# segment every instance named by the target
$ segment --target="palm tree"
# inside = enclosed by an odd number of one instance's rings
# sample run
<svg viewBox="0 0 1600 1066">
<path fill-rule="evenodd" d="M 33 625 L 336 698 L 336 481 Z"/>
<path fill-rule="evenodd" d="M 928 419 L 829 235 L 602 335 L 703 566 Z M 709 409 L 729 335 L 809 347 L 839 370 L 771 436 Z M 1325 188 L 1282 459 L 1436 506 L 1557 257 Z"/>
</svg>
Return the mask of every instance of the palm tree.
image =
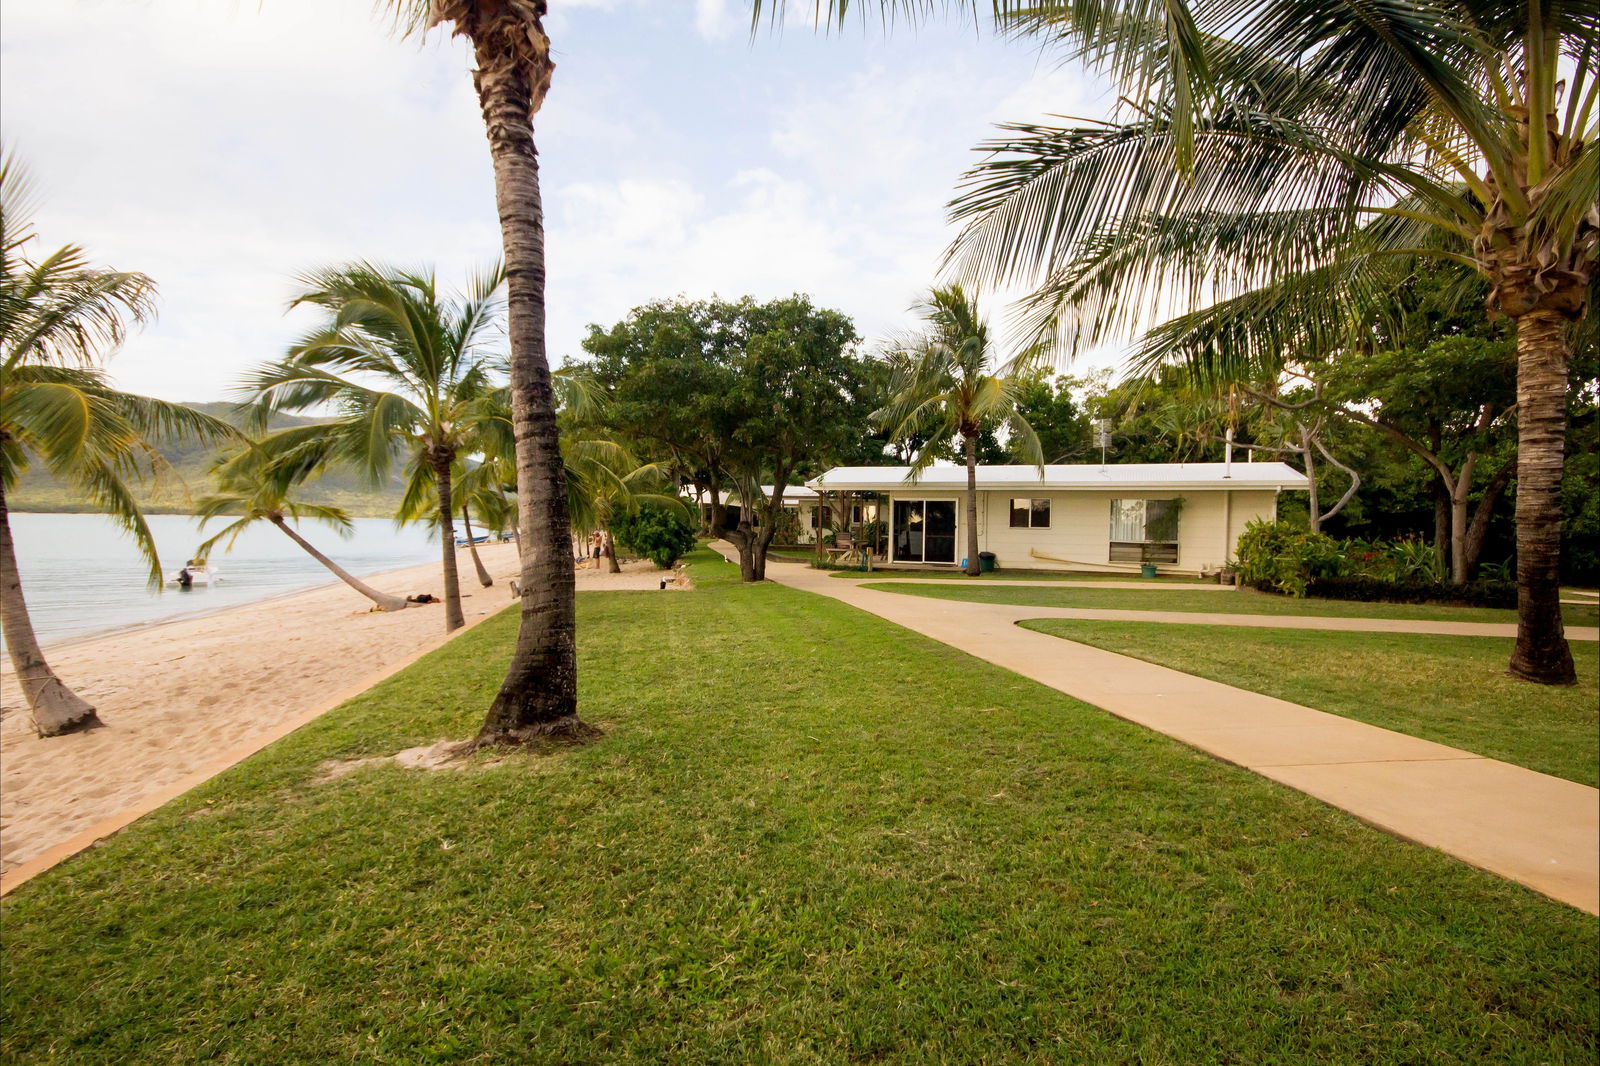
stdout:
<svg viewBox="0 0 1600 1066">
<path fill-rule="evenodd" d="M 1167 320 L 1140 345 L 1144 364 L 1174 359 L 1215 378 L 1272 370 L 1286 361 L 1363 350 L 1358 326 L 1393 288 L 1399 262 L 1412 257 L 1467 266 L 1490 282 L 1489 311 L 1517 324 L 1519 446 L 1517 488 L 1519 627 L 1510 672 L 1546 684 L 1575 679 L 1559 609 L 1559 546 L 1568 364 L 1578 336 L 1594 336 L 1589 318 L 1600 254 L 1600 153 L 1595 152 L 1597 87 L 1600 83 L 1600 8 L 1561 0 L 1401 0 L 1376 6 L 1352 0 L 1276 0 L 1246 7 L 1220 0 L 1176 4 L 1196 48 L 1183 50 L 1133 9 L 1092 28 L 1100 55 L 1118 54 L 1127 110 L 1111 123 L 1071 128 L 1013 125 L 972 174 L 953 211 L 966 224 L 952 257 L 968 277 L 1036 283 L 1030 323 L 1087 344 Z M 1079 4 L 1043 3 L 1009 24 L 1083 49 L 1092 41 Z"/>
<path fill-rule="evenodd" d="M 642 463 L 621 443 L 599 436 L 565 438 L 562 447 L 566 456 L 569 509 L 577 529 L 601 531 L 605 539 L 605 552 L 610 573 L 620 573 L 611 526 L 620 516 L 635 514 L 643 506 L 656 506 L 680 512 L 688 519 L 691 515 L 677 496 L 667 491 L 670 481 L 664 465 L 657 463 Z"/>
<path fill-rule="evenodd" d="M 548 91 L 554 66 L 542 21 L 548 8 L 544 0 L 383 0 L 406 32 L 419 32 L 445 22 L 472 43 L 477 69 L 472 73 L 489 141 L 508 286 L 508 321 L 521 545 L 521 624 L 509 669 L 479 732 L 478 744 L 514 742 L 555 733 L 579 740 L 595 733 L 578 718 L 574 576 L 568 561 L 570 530 L 556 404 L 546 350 L 544 231 L 538 161 L 532 122 Z"/>
<path fill-rule="evenodd" d="M 1007 30 L 1042 37 L 1119 81 L 1125 108 L 1112 123 L 1072 128 L 1014 124 L 952 206 L 965 228 L 951 254 L 964 276 L 992 282 L 1025 280 L 1038 286 L 1028 310 L 1031 323 L 1088 344 L 1171 319 L 1140 351 L 1144 361 L 1178 359 L 1200 373 L 1222 374 L 1350 349 L 1351 302 L 1379 302 L 1395 279 L 1386 257 L 1418 255 L 1468 266 L 1490 283 L 1489 311 L 1515 321 L 1518 341 L 1518 636 L 1509 672 L 1540 683 L 1571 683 L 1575 677 L 1559 608 L 1559 546 L 1568 364 L 1579 335 L 1590 337 L 1600 243 L 1600 161 L 1595 150 L 1600 77 L 1600 11 L 1591 0 L 1393 0 L 1270 0 L 1247 6 L 1224 0 L 1084 3 L 1080 0 L 994 1 L 992 11 Z M 935 7 L 922 2 L 883 0 L 880 10 L 916 18 Z M 847 0 L 831 0 L 826 16 L 843 18 Z"/>
<path fill-rule="evenodd" d="M 473 450 L 474 431 L 491 390 L 489 355 L 483 349 L 496 320 L 503 277 L 498 267 L 473 278 L 464 294 L 453 298 L 441 295 L 433 275 L 365 264 L 354 264 L 310 273 L 299 279 L 305 290 L 291 305 L 310 304 L 326 311 L 327 321 L 293 346 L 285 359 L 262 366 L 246 383 L 260 424 L 277 411 L 331 407 L 339 413 L 332 421 L 284 430 L 262 438 L 258 445 L 270 463 L 293 479 L 334 462 L 361 468 L 374 483 L 387 476 L 398 453 L 407 453 L 401 517 L 436 513 L 440 530 L 447 631 L 464 626 L 455 553 L 453 478 L 458 459 Z M 367 382 L 387 382 L 388 392 Z"/>
<path fill-rule="evenodd" d="M 891 386 L 891 402 L 871 416 L 897 442 L 916 438 L 925 441 L 910 469 L 913 479 L 932 464 L 938 447 L 960 437 L 967 475 L 966 508 L 967 574 L 979 575 L 976 480 L 978 440 L 985 429 L 1003 426 L 1010 431 L 1012 450 L 1043 471 L 1043 460 L 1037 436 L 1018 408 L 1028 375 L 1045 351 L 1041 345 L 1024 352 L 1000 373 L 990 371 L 995 354 L 987 322 L 980 315 L 975 301 L 958 285 L 933 290 L 920 309 L 929 324 L 924 333 L 890 357 L 899 367 Z"/>
<path fill-rule="evenodd" d="M 99 725 L 96 709 L 57 678 L 40 650 L 23 594 L 5 497 L 32 461 L 38 460 L 56 476 L 71 482 L 131 536 L 148 563 L 151 582 L 159 587 L 162 567 L 149 529 L 126 478 L 164 465 L 146 438 L 188 435 L 211 441 L 236 437 L 231 426 L 182 406 L 115 390 L 97 362 L 123 341 L 129 323 L 142 323 L 153 315 L 155 284 L 145 275 L 92 267 L 82 249 L 69 244 L 36 260 L 29 257 L 25 246 L 33 239 L 27 178 L 13 156 L 0 156 L 0 626 L 35 726 L 43 737 Z"/>
<path fill-rule="evenodd" d="M 236 516 L 234 520 L 198 546 L 196 556 L 206 558 L 220 542 L 226 541 L 225 550 L 230 550 L 239 535 L 253 523 L 264 520 L 272 524 L 353 589 L 372 601 L 381 612 L 405 610 L 407 599 L 375 590 L 345 571 L 301 536 L 291 525 L 305 519 L 321 520 L 347 538 L 354 528 L 348 514 L 340 508 L 294 500 L 290 486 L 274 476 L 257 449 L 253 448 L 217 469 L 218 491 L 199 500 L 194 508 L 202 529 L 212 519 L 223 516 Z"/>
</svg>

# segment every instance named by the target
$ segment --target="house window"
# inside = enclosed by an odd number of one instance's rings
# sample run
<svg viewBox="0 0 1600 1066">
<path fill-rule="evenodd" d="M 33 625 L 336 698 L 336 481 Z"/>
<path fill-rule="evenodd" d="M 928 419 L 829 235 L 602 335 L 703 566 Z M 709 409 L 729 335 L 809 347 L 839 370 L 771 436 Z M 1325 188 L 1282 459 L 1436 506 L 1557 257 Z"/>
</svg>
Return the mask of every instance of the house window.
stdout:
<svg viewBox="0 0 1600 1066">
<path fill-rule="evenodd" d="M 1050 500 L 1038 498 L 1011 498 L 1010 503 L 1010 519 L 1009 523 L 1012 528 L 1050 528 Z"/>
<path fill-rule="evenodd" d="M 1109 560 L 1113 562 L 1176 563 L 1178 559 L 1178 521 L 1182 501 L 1177 499 L 1113 499 L 1111 503 Z"/>
</svg>

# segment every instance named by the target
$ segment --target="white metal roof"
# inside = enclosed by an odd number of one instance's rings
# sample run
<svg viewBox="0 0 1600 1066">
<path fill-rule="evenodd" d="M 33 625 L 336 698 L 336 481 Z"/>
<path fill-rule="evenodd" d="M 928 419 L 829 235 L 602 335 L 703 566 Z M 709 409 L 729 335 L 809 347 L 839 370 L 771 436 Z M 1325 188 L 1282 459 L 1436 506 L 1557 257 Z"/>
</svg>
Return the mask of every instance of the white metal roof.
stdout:
<svg viewBox="0 0 1600 1066">
<path fill-rule="evenodd" d="M 978 490 L 1033 489 L 1037 490 L 1208 489 L 1306 490 L 1310 484 L 1304 474 L 1281 462 L 1238 462 L 1230 463 L 1045 465 L 1042 480 L 1038 467 L 1023 465 L 981 465 L 976 469 Z M 877 467 L 836 467 L 809 481 L 806 488 L 829 491 L 889 491 L 913 489 L 963 490 L 967 487 L 965 466 L 937 466 L 926 469 L 916 481 L 909 480 L 909 466 Z"/>
</svg>

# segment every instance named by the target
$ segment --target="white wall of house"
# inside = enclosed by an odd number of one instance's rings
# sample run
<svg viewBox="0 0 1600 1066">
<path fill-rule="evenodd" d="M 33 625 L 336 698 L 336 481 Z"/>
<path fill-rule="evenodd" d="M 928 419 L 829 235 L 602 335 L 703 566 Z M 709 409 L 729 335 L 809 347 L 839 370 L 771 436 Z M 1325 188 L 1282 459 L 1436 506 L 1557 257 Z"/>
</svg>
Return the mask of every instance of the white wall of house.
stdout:
<svg viewBox="0 0 1600 1066">
<path fill-rule="evenodd" d="M 1086 570 L 1138 573 L 1138 562 L 1110 562 L 1112 500 L 1117 499 L 1183 499 L 1178 521 L 1178 557 L 1176 563 L 1158 565 L 1162 573 L 1196 573 L 1217 568 L 1233 559 L 1238 538 L 1250 520 L 1276 518 L 1276 492 L 1272 490 L 1224 490 L 1191 488 L 1183 490 L 1035 491 L 1023 497 L 1023 490 L 978 492 L 978 529 L 980 550 L 995 553 L 998 566 L 1009 569 Z M 1049 499 L 1051 524 L 1046 528 L 1015 528 L 1010 525 L 1010 507 L 1012 498 Z M 956 505 L 956 565 L 967 551 L 964 493 L 912 491 L 892 493 L 892 499 L 953 500 Z M 892 502 L 884 510 L 885 517 L 893 513 Z M 1056 559 L 1035 557 L 1034 550 Z M 897 531 L 891 528 L 891 552 Z"/>
</svg>

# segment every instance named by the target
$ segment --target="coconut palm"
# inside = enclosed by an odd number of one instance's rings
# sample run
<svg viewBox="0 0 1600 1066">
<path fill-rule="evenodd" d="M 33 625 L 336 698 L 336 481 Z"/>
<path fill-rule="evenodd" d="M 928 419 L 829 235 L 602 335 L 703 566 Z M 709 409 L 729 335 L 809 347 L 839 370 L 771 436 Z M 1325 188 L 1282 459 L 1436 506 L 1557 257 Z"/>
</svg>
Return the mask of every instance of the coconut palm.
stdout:
<svg viewBox="0 0 1600 1066">
<path fill-rule="evenodd" d="M 127 479 L 165 465 L 146 439 L 187 435 L 211 441 L 235 437 L 231 426 L 188 408 L 115 390 L 97 362 L 123 340 L 130 323 L 143 323 L 153 314 L 155 285 L 146 275 L 93 267 L 80 247 L 69 245 L 34 260 L 26 247 L 33 239 L 27 178 L 13 156 L 0 157 L 0 624 L 25 699 L 40 735 L 52 736 L 98 724 L 96 710 L 57 677 L 42 654 L 25 605 L 5 497 L 32 462 L 39 461 L 57 477 L 70 482 L 130 535 L 148 563 L 152 584 L 161 582 L 160 561 L 149 529 Z"/>
<path fill-rule="evenodd" d="M 213 519 L 227 516 L 235 519 L 198 546 L 196 556 L 205 559 L 220 543 L 229 551 L 243 530 L 260 521 L 268 521 L 353 589 L 372 601 L 379 611 L 390 612 L 406 609 L 406 599 L 375 590 L 348 573 L 306 540 L 291 526 L 307 519 L 323 522 L 347 538 L 355 529 L 349 515 L 340 508 L 294 500 L 292 487 L 273 475 L 257 449 L 251 449 L 217 469 L 217 491 L 202 498 L 194 507 L 202 529 Z"/>
<path fill-rule="evenodd" d="M 420 32 L 445 22 L 472 43 L 476 67 L 472 74 L 489 142 L 508 283 L 508 322 L 521 546 L 521 625 L 507 674 L 480 729 L 478 743 L 515 742 L 538 735 L 560 733 L 577 740 L 595 733 L 577 717 L 574 576 L 567 562 L 570 534 L 556 404 L 546 350 L 544 231 L 538 161 L 532 122 L 548 91 L 554 66 L 542 20 L 548 8 L 544 0 L 383 0 L 405 32 Z"/>
<path fill-rule="evenodd" d="M 891 401 L 871 418 L 897 442 L 918 438 L 925 442 L 910 467 L 913 479 L 933 463 L 938 448 L 959 438 L 967 473 L 966 510 L 967 574 L 979 575 L 976 478 L 978 444 L 984 429 L 1008 429 L 1013 451 L 1043 471 L 1043 460 L 1037 436 L 1019 409 L 1026 380 L 1045 350 L 1041 345 L 1023 353 L 1002 370 L 995 367 L 996 351 L 987 322 L 981 317 L 975 300 L 958 285 L 933 290 L 919 308 L 928 324 L 924 332 L 889 355 L 898 368 L 890 387 Z"/>
<path fill-rule="evenodd" d="M 952 253 L 963 273 L 990 281 L 1027 279 L 1039 286 L 1030 304 L 1031 323 L 1088 344 L 1167 320 L 1140 348 L 1143 361 L 1176 360 L 1211 376 L 1241 375 L 1363 346 L 1352 330 L 1394 285 L 1398 258 L 1463 264 L 1489 280 L 1489 312 L 1513 319 L 1517 328 L 1519 445 L 1517 491 L 1519 631 L 1510 671 L 1528 680 L 1569 684 L 1575 677 L 1559 611 L 1560 484 L 1566 423 L 1567 368 L 1577 335 L 1596 332 L 1587 322 L 1600 254 L 1600 153 L 1595 152 L 1597 87 L 1600 82 L 1600 10 L 1593 3 L 1406 0 L 1375 6 L 1355 0 L 1275 0 L 1245 7 L 1222 0 L 1195 0 L 1186 6 L 1201 44 L 1203 93 L 1195 97 L 1196 67 L 1159 62 L 1159 37 L 1139 13 L 1097 26 L 1100 39 L 1121 38 L 1129 55 L 1126 110 L 1111 123 L 1071 128 L 1014 125 L 973 173 L 953 212 L 967 224 Z M 1089 39 L 1072 3 L 1043 3 L 1011 25 L 1083 49 Z"/>
<path fill-rule="evenodd" d="M 489 375 L 491 357 L 485 349 L 498 315 L 503 275 L 497 267 L 474 277 L 460 296 L 440 294 L 434 275 L 360 263 L 310 273 L 298 279 L 305 289 L 292 304 L 308 304 L 326 311 L 326 322 L 292 346 L 285 359 L 261 366 L 246 384 L 259 423 L 278 411 L 333 408 L 338 415 L 331 421 L 279 431 L 262 438 L 258 446 L 282 476 L 294 479 L 333 463 L 362 469 L 375 484 L 389 475 L 396 457 L 404 454 L 405 493 L 399 512 L 403 518 L 436 513 L 440 530 L 447 631 L 464 626 L 455 553 L 453 478 L 459 458 L 473 451 L 474 434 L 492 385 Z"/>
<path fill-rule="evenodd" d="M 1568 362 L 1593 300 L 1600 241 L 1600 161 L 1594 148 L 1600 80 L 1600 9 L 1590 0 L 1397 0 L 1377 5 L 1360 0 L 1165 0 L 996 2 L 992 12 L 1011 31 L 1041 37 L 1117 79 L 1125 105 L 1113 122 L 1072 128 L 1016 124 L 972 174 L 953 211 L 966 224 L 952 255 L 964 277 L 1035 284 L 1029 322 L 1089 344 L 1170 318 L 1172 327 L 1140 350 L 1144 359 L 1177 358 L 1199 371 L 1221 373 L 1349 348 L 1350 300 L 1376 300 L 1394 277 L 1385 257 L 1400 253 L 1465 264 L 1489 280 L 1489 311 L 1515 320 L 1518 340 L 1519 436 L 1517 507 L 1519 632 L 1509 670 L 1529 680 L 1569 684 L 1575 677 L 1559 611 L 1560 490 Z M 878 9 L 915 17 L 937 5 L 883 0 Z M 832 0 L 825 13 L 842 18 L 847 2 Z"/>
</svg>

